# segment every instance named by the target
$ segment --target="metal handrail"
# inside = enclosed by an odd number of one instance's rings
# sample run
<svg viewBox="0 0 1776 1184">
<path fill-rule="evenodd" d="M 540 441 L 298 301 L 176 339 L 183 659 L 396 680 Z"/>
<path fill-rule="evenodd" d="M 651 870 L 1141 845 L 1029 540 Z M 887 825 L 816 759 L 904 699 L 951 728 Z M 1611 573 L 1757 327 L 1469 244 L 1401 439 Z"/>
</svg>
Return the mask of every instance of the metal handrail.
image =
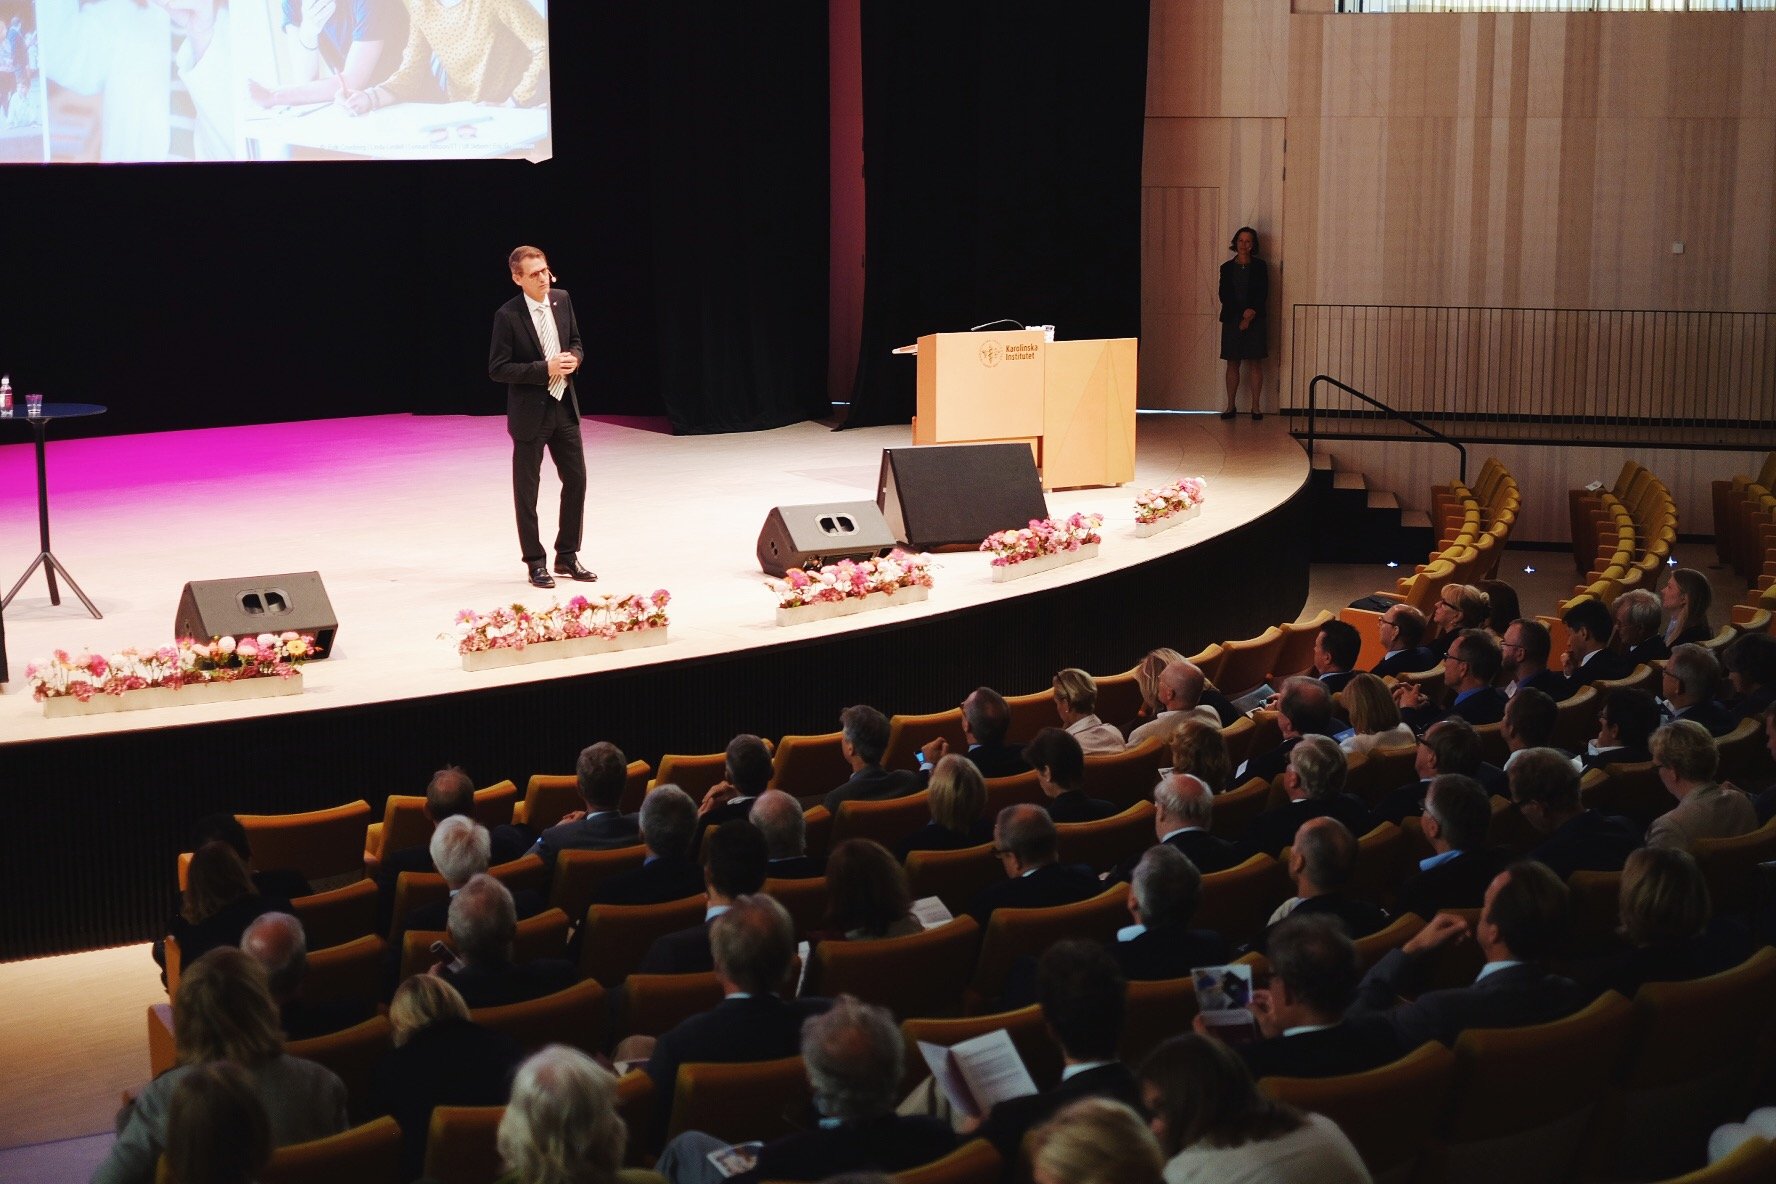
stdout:
<svg viewBox="0 0 1776 1184">
<path fill-rule="evenodd" d="M 1456 449 L 1459 456 L 1460 479 L 1465 486 L 1467 473 L 1467 450 L 1465 445 L 1411 416 L 1397 410 L 1326 374 L 1318 374 L 1308 384 L 1307 428 L 1307 450 L 1311 461 L 1315 452 L 1316 434 L 1317 388 L 1320 383 L 1327 383 L 1409 425 L 1438 441 Z"/>
</svg>

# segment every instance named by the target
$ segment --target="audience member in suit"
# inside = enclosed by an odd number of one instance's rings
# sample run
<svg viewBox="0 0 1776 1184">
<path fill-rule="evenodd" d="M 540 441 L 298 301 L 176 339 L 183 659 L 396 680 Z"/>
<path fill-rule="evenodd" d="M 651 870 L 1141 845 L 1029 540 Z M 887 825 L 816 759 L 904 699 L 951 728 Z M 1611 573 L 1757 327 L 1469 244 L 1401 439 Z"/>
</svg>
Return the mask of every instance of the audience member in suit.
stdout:
<svg viewBox="0 0 1776 1184">
<path fill-rule="evenodd" d="M 1496 796 L 1509 796 L 1509 784 L 1503 772 L 1482 760 L 1481 742 L 1472 725 L 1459 717 L 1453 716 L 1431 725 L 1420 739 L 1415 757 L 1415 770 L 1420 780 L 1399 787 L 1385 795 L 1371 813 L 1370 827 L 1389 821 L 1398 824 L 1405 818 L 1420 814 L 1431 780 L 1440 775 L 1457 774 L 1472 778 Z"/>
<path fill-rule="evenodd" d="M 1557 703 L 1546 693 L 1531 686 L 1519 689 L 1507 702 L 1500 728 L 1500 735 L 1509 751 L 1503 767 L 1507 775 L 1520 753 L 1531 749 L 1551 747 L 1559 716 Z M 1574 768 L 1578 769 L 1578 761 L 1566 753 Z M 1507 776 L 1506 789 L 1510 785 Z"/>
<path fill-rule="evenodd" d="M 1638 688 L 1619 687 L 1610 690 L 1598 714 L 1598 734 L 1587 746 L 1587 750 L 1580 758 L 1583 771 L 1615 764 L 1639 764 L 1651 761 L 1650 738 L 1662 721 L 1657 699 L 1648 691 Z"/>
<path fill-rule="evenodd" d="M 841 711 L 841 752 L 853 770 L 851 777 L 843 784 L 825 795 L 823 801 L 828 811 L 836 814 L 841 804 L 849 800 L 876 801 L 897 798 L 917 791 L 921 783 L 920 775 L 910 770 L 885 770 L 881 764 L 890 734 L 889 721 L 881 712 L 867 705 L 854 705 Z"/>
<path fill-rule="evenodd" d="M 1157 783 L 1152 795 L 1155 804 L 1154 829 L 1158 844 L 1175 849 L 1203 874 L 1221 871 L 1234 866 L 1243 858 L 1234 844 L 1210 832 L 1214 796 L 1201 777 L 1175 769 Z M 1111 883 L 1130 881 L 1138 860 L 1126 860 L 1100 878 Z M 1208 727 L 1194 722 L 1186 727 Z"/>
<path fill-rule="evenodd" d="M 981 686 L 970 693 L 961 704 L 963 733 L 968 745 L 965 753 L 987 779 L 1013 776 L 1030 771 L 1030 767 L 1018 747 L 1004 742 L 1011 723 L 1009 706 L 1002 695 L 990 687 Z M 941 736 L 922 745 L 919 758 L 922 780 L 928 780 L 934 766 L 949 750 L 948 741 Z"/>
<path fill-rule="evenodd" d="M 1288 767 L 1291 752 L 1301 737 L 1308 735 L 1330 735 L 1333 731 L 1334 706 L 1332 696 L 1323 683 L 1304 676 L 1295 676 L 1284 680 L 1278 699 L 1276 721 L 1283 740 L 1279 746 L 1249 759 L 1235 774 L 1237 784 L 1255 778 L 1272 781 Z"/>
<path fill-rule="evenodd" d="M 1137 981 L 1164 980 L 1185 977 L 1195 968 L 1226 963 L 1230 950 L 1221 935 L 1210 930 L 1189 928 L 1200 897 L 1202 877 L 1195 865 L 1174 847 L 1161 844 L 1149 849 L 1135 865 L 1128 902 L 1133 923 L 1119 931 L 1109 950 L 1125 978 Z"/>
<path fill-rule="evenodd" d="M 1291 845 L 1300 826 L 1310 819 L 1329 816 L 1338 819 L 1353 831 L 1368 829 L 1369 810 L 1362 801 L 1343 792 L 1347 767 L 1345 755 L 1337 743 L 1322 734 L 1301 736 L 1289 754 L 1288 765 L 1283 775 L 1283 787 L 1289 802 L 1252 820 L 1237 847 L 1242 859 L 1258 853 L 1276 857 L 1283 847 Z"/>
<path fill-rule="evenodd" d="M 1443 774 L 1434 779 L 1427 794 L 1422 819 L 1423 834 L 1435 853 L 1419 862 L 1417 871 L 1403 882 L 1397 894 L 1396 916 L 1414 912 L 1427 919 L 1446 909 L 1480 908 L 1490 883 L 1510 861 L 1510 853 L 1485 846 L 1491 817 L 1490 798 L 1475 780 L 1464 776 Z"/>
<path fill-rule="evenodd" d="M 595 887 L 590 899 L 595 904 L 641 905 L 680 900 L 703 892 L 703 871 L 693 858 L 693 841 L 698 829 L 697 807 L 689 796 L 675 785 L 657 787 L 646 795 L 638 815 L 639 832 L 647 853 L 641 866 L 611 876 Z"/>
<path fill-rule="evenodd" d="M 645 953 L 635 971 L 650 974 L 702 973 L 714 969 L 708 925 L 727 911 L 739 897 L 758 893 L 765 880 L 769 849 L 757 827 L 747 820 L 726 823 L 710 834 L 704 852 L 704 875 L 707 904 L 704 922 L 657 938 Z"/>
<path fill-rule="evenodd" d="M 1355 672 L 1355 668 L 1361 649 L 1361 638 L 1354 626 L 1338 618 L 1324 623 L 1316 636 L 1313 650 L 1312 671 L 1334 696 L 1348 685 Z"/>
<path fill-rule="evenodd" d="M 284 912 L 263 913 L 244 930 L 239 947 L 265 970 L 269 988 L 279 1009 L 280 1025 L 286 1040 L 295 1041 L 333 1033 L 369 1019 L 373 1012 L 368 1000 L 337 1000 L 311 1001 L 305 998 L 302 990 L 307 968 L 307 943 L 301 921 Z"/>
<path fill-rule="evenodd" d="M 1110 817 L 1118 812 L 1113 803 L 1089 797 L 1084 791 L 1085 767 L 1083 750 L 1072 735 L 1060 728 L 1043 728 L 1023 751 L 1023 758 L 1036 771 L 1038 783 L 1047 799 L 1047 810 L 1056 823 L 1090 822 Z"/>
<path fill-rule="evenodd" d="M 410 910 L 391 934 L 396 954 L 402 937 L 406 930 L 439 931 L 446 929 L 450 901 L 471 878 L 488 871 L 491 858 L 491 837 L 488 830 L 466 815 L 454 815 L 440 823 L 434 830 L 428 845 L 430 860 L 446 883 L 448 896 Z M 522 920 L 542 912 L 548 903 L 533 890 L 520 890 L 512 894 L 517 918 Z"/>
<path fill-rule="evenodd" d="M 267 899 L 288 901 L 312 894 L 312 888 L 306 879 L 293 869 L 267 869 L 257 867 L 249 845 L 246 830 L 233 814 L 224 812 L 205 816 L 194 825 L 191 848 L 194 852 L 210 841 L 223 841 L 233 848 L 248 871 L 256 892 Z"/>
<path fill-rule="evenodd" d="M 576 764 L 576 776 L 585 811 L 571 814 L 542 834 L 532 850 L 552 867 L 557 852 L 567 849 L 605 850 L 636 845 L 640 840 L 637 816 L 621 814 L 620 806 L 628 775 L 625 755 L 613 744 L 601 741 L 581 751 Z"/>
<path fill-rule="evenodd" d="M 469 775 L 455 765 L 434 772 L 426 787 L 424 814 L 434 828 L 448 818 L 459 816 L 473 817 L 475 785 Z M 427 843 L 383 854 L 373 874 L 379 893 L 378 932 L 388 933 L 391 927 L 394 898 L 399 875 L 404 872 L 436 873 L 437 867 Z M 502 863 L 522 857 L 535 841 L 534 835 L 517 826 L 503 825 L 490 832 L 490 864 Z M 442 929 L 442 914 L 437 923 L 426 928 Z"/>
<path fill-rule="evenodd" d="M 799 801 L 781 790 L 764 790 L 754 801 L 747 817 L 765 838 L 768 854 L 767 879 L 793 880 L 818 878 L 825 874 L 825 860 L 807 854 L 805 816 Z"/>
<path fill-rule="evenodd" d="M 733 738 L 725 748 L 723 779 L 706 791 L 698 807 L 699 823 L 692 850 L 700 849 L 703 834 L 711 827 L 748 817 L 752 805 L 768 785 L 774 773 L 771 751 L 760 737 L 741 733 Z"/>
<path fill-rule="evenodd" d="M 1438 914 L 1401 949 L 1389 951 L 1360 982 L 1355 1013 L 1384 1015 L 1402 1055 L 1430 1039 L 1449 1044 L 1463 1031 L 1472 1028 L 1513 1027 L 1548 1022 L 1572 1013 L 1583 999 L 1575 982 L 1547 972 L 1541 962 L 1556 953 L 1567 928 L 1569 906 L 1566 886 L 1546 866 L 1526 860 L 1499 872 L 1487 889 L 1480 918 L 1475 926 L 1455 914 Z M 1428 991 L 1409 1003 L 1393 1006 L 1401 996 L 1417 993 L 1433 954 L 1452 943 L 1470 939 L 1476 942 L 1486 961 L 1473 984 L 1465 987 Z"/>
<path fill-rule="evenodd" d="M 1291 845 L 1288 869 L 1296 893 L 1273 912 L 1267 929 L 1251 948 L 1265 953 L 1271 934 L 1291 917 L 1319 915 L 1333 917 L 1352 939 L 1365 937 L 1387 926 L 1387 916 L 1376 904 L 1349 896 L 1344 890 L 1354 869 L 1358 854 L 1358 842 L 1348 827 L 1333 817 L 1318 817 L 1302 823 Z"/>
<path fill-rule="evenodd" d="M 979 771 L 967 757 L 952 753 L 942 758 L 934 768 L 927 791 L 931 821 L 900 844 L 895 852 L 903 860 L 914 850 L 960 850 L 992 841 L 991 823 L 985 818 L 986 798 L 984 783 Z"/>
<path fill-rule="evenodd" d="M 853 838 L 842 841 L 834 848 L 826 870 L 827 908 L 817 935 L 810 935 L 810 940 L 873 940 L 914 935 L 922 931 L 921 923 L 912 915 L 912 899 L 905 871 L 890 851 L 871 839 Z"/>
<path fill-rule="evenodd" d="M 438 1106 L 504 1106 L 509 1098 L 512 1077 L 523 1059 L 523 1049 L 511 1036 L 474 1024 L 462 996 L 440 977 L 422 974 L 410 977 L 397 988 L 389 1009 L 393 1048 L 376 1065 L 370 1108 L 372 1113 L 394 1116 L 402 1131 L 402 1179 L 415 1179 L 422 1175 L 432 1111 Z"/>
<path fill-rule="evenodd" d="M 1454 639 L 1444 659 L 1444 702 L 1433 703 L 1418 684 L 1400 683 L 1393 689 L 1404 721 L 1417 733 L 1421 733 L 1431 724 L 1452 714 L 1476 726 L 1498 723 L 1502 718 L 1506 701 L 1505 693 L 1493 685 L 1501 666 L 1501 649 L 1492 635 L 1481 629 L 1466 629 Z"/>
<path fill-rule="evenodd" d="M 213 840 L 198 848 L 189 864 L 181 909 L 168 920 L 167 935 L 177 940 L 182 965 L 189 965 L 211 949 L 223 946 L 238 947 L 243 931 L 256 917 L 271 911 L 289 911 L 289 901 L 261 896 L 236 850 L 225 841 Z M 165 967 L 164 944 L 157 942 L 151 948 L 152 957 Z"/>
<path fill-rule="evenodd" d="M 1381 677 L 1394 677 L 1429 670 L 1437 664 L 1437 655 L 1423 643 L 1430 624 L 1421 611 L 1412 606 L 1401 603 L 1387 608 L 1378 619 L 1378 635 L 1385 649 L 1384 656 L 1370 672 Z"/>
<path fill-rule="evenodd" d="M 509 1102 L 497 1128 L 496 1148 L 508 1174 L 500 1179 L 511 1184 L 561 1180 L 565 1169 L 572 1170 L 574 1179 L 615 1182 L 629 1178 L 622 1168 L 630 1135 L 617 1111 L 616 1077 L 579 1049 L 555 1043 L 524 1060 L 512 1083 Z"/>
<path fill-rule="evenodd" d="M 1044 808 L 1024 802 L 1007 807 L 999 813 L 994 830 L 994 848 L 1009 878 L 982 890 L 969 905 L 968 912 L 984 930 L 993 912 L 1000 908 L 1041 908 L 1074 903 L 1097 895 L 1104 887 L 1088 867 L 1060 864 L 1057 860 L 1057 837 L 1054 822 Z"/>
<path fill-rule="evenodd" d="M 1476 586 L 1450 583 L 1441 588 L 1439 603 L 1433 608 L 1432 621 L 1438 632 L 1428 644 L 1440 662 L 1444 659 L 1456 638 L 1467 630 L 1485 630 L 1491 619 L 1491 602 L 1485 591 Z"/>
<path fill-rule="evenodd" d="M 1562 620 L 1568 631 L 1568 648 L 1563 657 L 1562 669 L 1569 681 L 1569 695 L 1594 682 L 1620 680 L 1633 672 L 1629 661 L 1610 647 L 1614 622 L 1608 609 L 1599 601 L 1585 596 L 1574 602 L 1563 613 Z"/>
<path fill-rule="evenodd" d="M 563 958 L 544 958 L 517 965 L 512 959 L 517 920 L 513 897 L 502 883 L 483 873 L 472 878 L 450 901 L 447 930 L 457 961 L 442 967 L 437 973 L 456 989 L 471 1009 L 522 1002 L 565 989 L 576 980 L 575 967 Z"/>
<path fill-rule="evenodd" d="M 1089 672 L 1078 668 L 1067 668 L 1058 672 L 1053 678 L 1053 694 L 1057 714 L 1065 730 L 1077 740 L 1085 753 L 1114 753 L 1122 751 L 1125 746 L 1122 733 L 1114 726 L 1101 720 L 1096 714 L 1097 689 L 1095 680 Z"/>
<path fill-rule="evenodd" d="M 1670 652 L 1661 631 L 1663 609 L 1659 595 L 1647 588 L 1636 588 L 1623 593 L 1613 604 L 1614 641 L 1631 667 L 1664 660 Z"/>
<path fill-rule="evenodd" d="M 1624 866 L 1619 898 L 1620 932 L 1628 948 L 1599 962 L 1583 977 L 1594 992 L 1613 989 L 1632 999 L 1644 983 L 1686 981 L 1718 973 L 1739 965 L 1751 952 L 1749 936 L 1742 926 L 1718 923 L 1711 925 L 1711 904 L 1706 882 L 1692 855 L 1678 849 L 1647 847 L 1632 852 Z"/>
<path fill-rule="evenodd" d="M 1722 681 L 1720 664 L 1711 652 L 1698 644 L 1685 643 L 1674 647 L 1662 670 L 1662 694 L 1665 701 L 1667 721 L 1690 720 L 1704 727 L 1711 736 L 1718 738 L 1732 731 L 1740 720 L 1715 698 Z"/>
<path fill-rule="evenodd" d="M 713 967 L 725 998 L 711 1010 L 689 1017 L 654 1041 L 645 1071 L 654 1082 L 656 1098 L 672 1098 L 680 1065 L 692 1063 L 737 1063 L 773 1060 L 798 1054 L 803 1020 L 826 1009 L 827 999 L 785 999 L 781 996 L 797 948 L 793 923 L 782 905 L 762 893 L 740 897 L 708 926 Z M 670 1106 L 659 1106 L 655 1110 L 663 1134 Z"/>
<path fill-rule="evenodd" d="M 957 1139 L 947 1123 L 925 1115 L 903 1116 L 895 1114 L 906 1045 L 893 1017 L 884 1009 L 846 995 L 802 1026 L 800 1047 L 819 1123 L 765 1143 L 752 1170 L 732 1177 L 735 1184 L 756 1184 L 761 1180 L 818 1181 L 846 1172 L 895 1172 L 921 1166 L 949 1154 Z M 668 1143 L 655 1169 L 675 1184 L 719 1184 L 722 1177 L 707 1158 L 709 1152 L 726 1146 L 726 1141 L 692 1130 Z"/>
<path fill-rule="evenodd" d="M 1760 719 L 1776 701 L 1776 636 L 1761 632 L 1742 634 L 1726 647 L 1723 656 L 1723 663 L 1732 694 L 1724 704 L 1737 721 L 1752 718 Z"/>
<path fill-rule="evenodd" d="M 1704 727 L 1692 721 L 1682 720 L 1660 727 L 1652 736 L 1650 748 L 1664 786 L 1679 801 L 1675 808 L 1654 820 L 1647 833 L 1647 846 L 1689 849 L 1697 839 L 1734 837 L 1755 830 L 1759 822 L 1750 798 L 1737 788 L 1714 781 L 1718 766 L 1718 748 Z"/>
<path fill-rule="evenodd" d="M 1361 973 L 1351 934 L 1336 916 L 1299 911 L 1272 926 L 1266 936 L 1271 973 L 1268 989 L 1254 990 L 1251 1007 L 1263 1038 L 1236 1048 L 1255 1080 L 1270 1076 L 1321 1078 L 1360 1072 L 1388 1063 L 1398 1056 L 1388 1026 L 1376 1016 L 1348 1017 Z"/>
<path fill-rule="evenodd" d="M 1619 871 L 1632 851 L 1640 846 L 1641 836 L 1636 826 L 1627 820 L 1583 807 L 1580 796 L 1580 775 L 1565 754 L 1550 748 L 1525 749 L 1511 764 L 1510 776 L 1513 799 L 1524 819 L 1545 838 L 1528 856 L 1550 867 L 1564 882 L 1574 871 Z"/>
<path fill-rule="evenodd" d="M 1754 799 L 1754 804 L 1760 824 L 1767 823 L 1771 817 L 1776 816 L 1776 782 L 1764 788 Z M 1776 705 L 1764 713 L 1765 749 L 1772 761 L 1776 761 Z"/>
<path fill-rule="evenodd" d="M 1662 607 L 1669 616 L 1663 639 L 1674 653 L 1680 645 L 1702 643 L 1711 639 L 1714 632 L 1707 619 L 1712 597 L 1712 588 L 1705 574 L 1695 569 L 1678 567 L 1671 574 L 1661 592 Z"/>
<path fill-rule="evenodd" d="M 1047 1029 L 1063 1054 L 1062 1080 L 1058 1085 L 1039 1094 L 1005 1100 L 994 1106 L 974 1133 L 994 1144 L 1007 1164 L 1014 1163 L 1025 1135 L 1070 1102 L 1087 1097 L 1108 1097 L 1136 1107 L 1141 1103 L 1134 1075 L 1117 1058 L 1126 1016 L 1126 982 L 1114 959 L 1095 941 L 1065 940 L 1048 947 L 1038 962 L 1037 995 Z"/>
<path fill-rule="evenodd" d="M 1551 636 L 1547 627 L 1535 619 L 1520 618 L 1510 622 L 1501 640 L 1502 671 L 1510 675 L 1510 681 L 1505 689 L 1507 695 L 1513 697 L 1525 689 L 1535 689 L 1549 696 L 1551 700 L 1557 702 L 1569 696 L 1572 690 L 1568 679 L 1558 672 L 1548 669 L 1551 652 Z"/>
<path fill-rule="evenodd" d="M 1398 706 L 1390 693 L 1387 685 L 1379 676 L 1365 672 L 1352 677 L 1338 696 L 1345 708 L 1352 733 L 1340 739 L 1340 747 L 1348 754 L 1367 753 L 1376 748 L 1393 748 L 1414 744 L 1415 736 L 1411 728 L 1402 721 Z"/>
<path fill-rule="evenodd" d="M 1132 729 L 1128 735 L 1127 748 L 1137 747 L 1153 738 L 1168 740 L 1182 722 L 1193 718 L 1215 726 L 1220 726 L 1220 717 L 1214 708 L 1201 702 L 1207 682 L 1203 671 L 1188 660 L 1181 660 L 1168 664 L 1155 679 L 1155 694 L 1158 710 L 1153 718 Z"/>
</svg>

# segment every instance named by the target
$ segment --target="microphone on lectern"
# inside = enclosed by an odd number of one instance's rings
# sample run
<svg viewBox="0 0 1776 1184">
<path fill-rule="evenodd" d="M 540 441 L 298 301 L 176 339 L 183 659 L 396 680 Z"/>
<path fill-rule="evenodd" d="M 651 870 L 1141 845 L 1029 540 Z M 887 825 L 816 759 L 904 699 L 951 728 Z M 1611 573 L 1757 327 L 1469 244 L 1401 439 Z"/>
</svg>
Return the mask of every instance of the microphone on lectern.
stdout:
<svg viewBox="0 0 1776 1184">
<path fill-rule="evenodd" d="M 1001 318 L 971 327 L 969 331 L 972 332 L 1000 325 L 1011 325 L 1021 329 L 1025 328 L 1020 321 L 1010 318 Z"/>
</svg>

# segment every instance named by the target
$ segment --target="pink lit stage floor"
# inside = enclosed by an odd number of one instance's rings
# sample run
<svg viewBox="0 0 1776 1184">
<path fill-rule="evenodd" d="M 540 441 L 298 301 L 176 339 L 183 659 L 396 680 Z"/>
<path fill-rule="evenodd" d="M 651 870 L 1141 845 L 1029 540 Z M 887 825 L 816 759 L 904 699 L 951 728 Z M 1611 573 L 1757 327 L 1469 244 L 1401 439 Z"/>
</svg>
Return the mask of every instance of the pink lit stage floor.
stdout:
<svg viewBox="0 0 1776 1184">
<path fill-rule="evenodd" d="M 541 593 L 524 582 L 512 519 L 504 418 L 388 416 L 79 440 L 50 439 L 48 454 L 53 550 L 105 616 L 94 621 L 66 588 L 55 607 L 39 574 L 20 591 L 4 618 L 12 680 L 0 702 L 0 744 L 372 703 L 767 647 L 785 640 L 870 628 L 890 615 L 941 614 L 1116 570 L 1242 526 L 1287 500 L 1307 478 L 1306 457 L 1278 420 L 1223 422 L 1213 416 L 1144 414 L 1139 422 L 1136 479 L 1129 487 L 1051 493 L 1050 512 L 1097 511 L 1105 517 L 1100 558 L 1011 583 L 994 584 L 985 554 L 940 554 L 928 602 L 782 629 L 753 554 L 759 528 L 774 505 L 874 499 L 881 449 L 911 443 L 907 426 L 833 432 L 812 422 L 761 433 L 673 438 L 659 421 L 600 418 L 585 423 L 590 488 L 584 560 L 602 579 Z M 306 693 L 288 698 L 47 721 L 25 687 L 24 666 L 58 649 L 107 651 L 168 643 L 182 584 L 191 580 L 319 570 L 341 625 L 334 657 L 305 668 Z M 456 612 L 517 602 L 538 605 L 588 589 L 617 595 L 664 587 L 672 593 L 670 642 L 662 647 L 470 674 L 461 670 L 451 635 Z M 37 552 L 34 471 L 29 443 L 0 446 L 0 593 L 9 588 Z M 1134 537 L 1133 493 L 1187 474 L 1208 478 L 1208 500 L 1200 517 L 1150 539 Z M 558 488 L 546 464 L 541 500 L 545 542 L 551 538 Z"/>
</svg>

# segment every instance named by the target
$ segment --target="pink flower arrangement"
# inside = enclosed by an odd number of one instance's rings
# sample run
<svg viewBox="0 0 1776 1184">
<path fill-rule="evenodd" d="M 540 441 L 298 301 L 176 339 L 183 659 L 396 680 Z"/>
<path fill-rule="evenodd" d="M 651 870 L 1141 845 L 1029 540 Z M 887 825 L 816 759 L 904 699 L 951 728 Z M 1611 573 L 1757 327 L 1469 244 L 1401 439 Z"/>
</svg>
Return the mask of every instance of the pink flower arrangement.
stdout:
<svg viewBox="0 0 1776 1184">
<path fill-rule="evenodd" d="M 315 636 L 288 631 L 240 638 L 229 636 L 199 642 L 189 637 L 153 650 L 125 649 L 112 654 L 86 653 L 71 656 L 67 650 L 56 650 L 49 662 L 27 664 L 26 677 L 36 701 L 69 696 L 85 702 L 98 694 L 121 695 L 128 691 L 152 688 L 178 689 L 191 684 L 226 682 L 263 677 L 290 678 L 315 651 Z"/>
<path fill-rule="evenodd" d="M 1206 479 L 1199 477 L 1184 477 L 1171 485 L 1141 492 L 1135 499 L 1136 521 L 1145 524 L 1162 520 L 1201 504 L 1206 498 Z"/>
<path fill-rule="evenodd" d="M 888 593 L 908 587 L 931 587 L 930 556 L 896 549 L 887 556 L 856 561 L 846 559 L 812 572 L 799 569 L 790 569 L 782 580 L 768 579 L 765 584 L 779 595 L 779 607 L 789 608 L 863 598 L 876 593 Z"/>
<path fill-rule="evenodd" d="M 496 608 L 485 614 L 465 609 L 456 615 L 456 634 L 459 654 L 500 649 L 522 649 L 532 644 L 590 637 L 610 639 L 619 634 L 667 627 L 670 593 L 659 588 L 649 595 L 573 597 L 564 605 L 558 602 L 534 611 L 521 604 Z"/>
<path fill-rule="evenodd" d="M 978 549 L 993 554 L 992 566 L 1007 566 L 1050 555 L 1076 551 L 1083 546 L 1102 542 L 1097 529 L 1103 522 L 1102 514 L 1074 514 L 1060 521 L 1052 519 L 1032 520 L 1026 529 L 1000 531 L 988 536 Z"/>
</svg>

